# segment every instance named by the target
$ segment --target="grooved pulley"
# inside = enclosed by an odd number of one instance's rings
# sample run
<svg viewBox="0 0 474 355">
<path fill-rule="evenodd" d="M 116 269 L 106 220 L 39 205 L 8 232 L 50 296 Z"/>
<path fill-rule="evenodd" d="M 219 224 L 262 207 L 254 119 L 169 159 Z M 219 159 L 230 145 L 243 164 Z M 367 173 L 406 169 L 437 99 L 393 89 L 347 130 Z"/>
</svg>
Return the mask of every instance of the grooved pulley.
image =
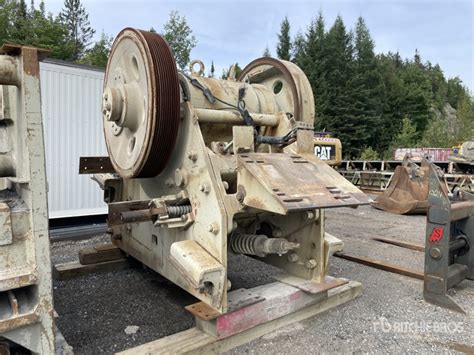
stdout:
<svg viewBox="0 0 474 355">
<path fill-rule="evenodd" d="M 105 140 L 110 159 L 117 173 L 124 178 L 142 178 L 156 176 L 164 169 L 174 148 L 179 126 L 180 97 L 178 75 L 174 58 L 166 41 L 158 34 L 130 28 L 126 28 L 120 32 L 113 43 L 106 70 L 102 108 Z"/>
</svg>

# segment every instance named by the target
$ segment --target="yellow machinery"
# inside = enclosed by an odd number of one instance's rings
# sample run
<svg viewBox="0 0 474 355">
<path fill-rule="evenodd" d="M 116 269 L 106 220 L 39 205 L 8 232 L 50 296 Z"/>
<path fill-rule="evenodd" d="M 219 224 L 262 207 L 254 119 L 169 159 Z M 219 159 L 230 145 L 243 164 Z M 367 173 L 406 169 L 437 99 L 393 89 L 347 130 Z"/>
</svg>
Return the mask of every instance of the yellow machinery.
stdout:
<svg viewBox="0 0 474 355">
<path fill-rule="evenodd" d="M 304 73 L 293 63 L 272 58 L 256 59 L 244 68 L 239 77 L 222 80 L 203 77 L 204 67 L 201 62 L 194 62 L 189 73 L 179 72 L 167 43 L 159 34 L 128 28 L 118 34 L 113 45 L 107 67 L 104 85 L 103 112 L 104 134 L 109 157 L 82 157 L 80 169 L 81 173 L 97 173 L 94 177 L 104 190 L 109 207 L 108 221 L 113 242 L 120 248 L 164 276 L 219 312 L 228 311 L 227 292 L 230 286 L 227 277 L 228 253 L 246 254 L 286 270 L 290 274 L 316 284 L 321 291 L 340 285 L 340 280 L 326 278 L 328 260 L 331 250 L 341 245 L 340 241 L 324 238 L 324 208 L 355 206 L 368 203 L 367 197 L 329 166 L 315 157 L 313 136 L 314 106 L 312 90 Z"/>
<path fill-rule="evenodd" d="M 314 140 L 314 154 L 320 159 L 332 166 L 338 166 L 342 161 L 342 145 L 340 140 L 336 138 L 331 137 L 331 135 L 326 133 L 315 133 Z"/>
</svg>

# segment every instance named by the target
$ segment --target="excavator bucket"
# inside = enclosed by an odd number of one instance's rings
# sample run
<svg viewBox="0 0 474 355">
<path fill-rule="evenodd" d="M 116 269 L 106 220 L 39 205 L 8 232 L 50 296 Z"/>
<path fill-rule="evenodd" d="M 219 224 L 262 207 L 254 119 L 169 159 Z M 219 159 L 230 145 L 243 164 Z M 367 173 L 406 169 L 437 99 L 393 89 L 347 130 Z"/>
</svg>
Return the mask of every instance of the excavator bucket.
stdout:
<svg viewBox="0 0 474 355">
<path fill-rule="evenodd" d="M 420 167 L 405 156 L 402 165 L 398 166 L 395 171 L 391 181 L 388 187 L 371 205 L 375 208 L 398 214 L 425 214 L 427 210 L 428 184 L 429 170 L 429 164 L 427 160 L 423 158 Z"/>
</svg>

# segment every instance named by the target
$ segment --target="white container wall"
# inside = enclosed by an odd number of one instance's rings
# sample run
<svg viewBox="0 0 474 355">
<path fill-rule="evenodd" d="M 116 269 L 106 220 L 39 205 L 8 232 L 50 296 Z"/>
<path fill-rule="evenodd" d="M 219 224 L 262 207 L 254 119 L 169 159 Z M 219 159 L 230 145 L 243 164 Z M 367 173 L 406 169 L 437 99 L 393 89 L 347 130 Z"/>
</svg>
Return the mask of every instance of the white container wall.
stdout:
<svg viewBox="0 0 474 355">
<path fill-rule="evenodd" d="M 79 156 L 107 156 L 102 130 L 101 101 L 104 72 L 94 68 L 66 63 L 49 61 L 40 63 L 42 109 L 45 134 L 46 165 L 48 184 L 48 194 L 49 218 L 56 218 L 94 215 L 107 213 L 107 208 L 102 199 L 102 192 L 98 185 L 90 179 L 91 175 L 79 175 Z"/>
</svg>

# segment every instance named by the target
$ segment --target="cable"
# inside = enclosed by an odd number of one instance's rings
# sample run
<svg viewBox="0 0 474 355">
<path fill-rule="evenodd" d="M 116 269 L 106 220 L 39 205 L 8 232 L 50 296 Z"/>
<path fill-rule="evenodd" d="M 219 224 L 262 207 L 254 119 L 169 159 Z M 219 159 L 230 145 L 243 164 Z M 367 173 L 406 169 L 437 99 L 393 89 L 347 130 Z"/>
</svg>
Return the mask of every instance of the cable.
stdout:
<svg viewBox="0 0 474 355">
<path fill-rule="evenodd" d="M 255 126 L 254 121 L 249 112 L 246 108 L 246 104 L 244 99 L 246 92 L 246 83 L 239 89 L 237 106 L 227 102 L 215 96 L 210 89 L 203 85 L 201 82 L 185 73 L 181 72 L 190 82 L 194 86 L 203 92 L 203 94 L 208 101 L 213 104 L 217 101 L 238 111 L 243 119 L 246 125 L 254 127 L 254 134 L 256 142 L 259 143 L 285 146 L 293 143 L 296 139 L 296 129 L 294 128 L 289 131 L 286 135 L 279 137 L 259 135 Z"/>
</svg>

